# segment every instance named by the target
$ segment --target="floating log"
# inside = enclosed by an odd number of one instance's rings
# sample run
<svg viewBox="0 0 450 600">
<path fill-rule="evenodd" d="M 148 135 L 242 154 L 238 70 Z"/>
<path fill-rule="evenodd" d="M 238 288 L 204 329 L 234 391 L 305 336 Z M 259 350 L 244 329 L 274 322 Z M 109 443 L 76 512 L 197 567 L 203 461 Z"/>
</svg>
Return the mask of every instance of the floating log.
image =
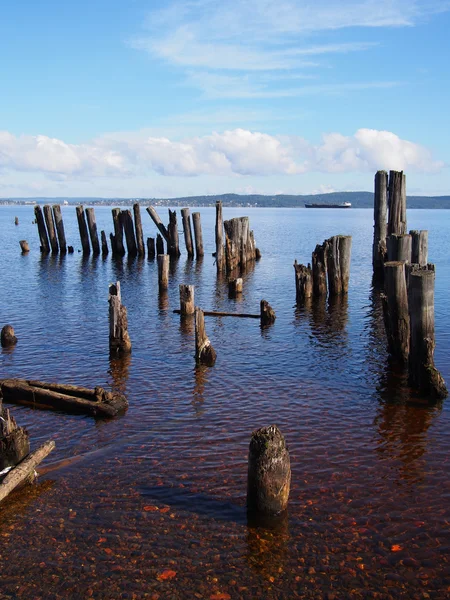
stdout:
<svg viewBox="0 0 450 600">
<path fill-rule="evenodd" d="M 102 252 L 102 256 L 107 256 L 109 252 L 106 235 L 104 230 L 101 230 L 101 238 Z"/>
<path fill-rule="evenodd" d="M 351 236 L 338 235 L 331 238 L 326 241 L 327 249 L 326 253 L 327 263 L 328 287 L 330 297 L 348 293 L 349 284 L 350 268 L 351 250 L 352 240 Z"/>
<path fill-rule="evenodd" d="M 22 254 L 28 253 L 30 250 L 28 242 L 25 240 L 20 240 L 19 243 L 21 248 Z"/>
<path fill-rule="evenodd" d="M 393 234 L 387 237 L 387 261 L 397 261 L 412 262 L 411 258 L 412 256 L 412 236 L 408 234 Z"/>
<path fill-rule="evenodd" d="M 405 272 L 405 263 L 401 261 L 385 262 L 384 275 L 385 294 L 382 296 L 383 302 L 383 310 L 385 326 L 388 342 L 389 352 L 402 363 L 407 363 L 409 355 L 410 345 L 410 320 L 408 306 L 408 301 Z"/>
<path fill-rule="evenodd" d="M 434 362 L 435 337 L 434 320 L 434 293 L 435 275 L 434 270 L 426 268 L 417 268 L 410 273 L 408 293 L 411 336 L 411 341 L 409 357 L 409 379 L 411 384 L 422 393 L 434 400 L 445 398 L 448 394 L 444 379 L 436 368 Z"/>
<path fill-rule="evenodd" d="M 181 284 L 179 285 L 180 303 L 180 313 L 182 316 L 191 315 L 195 313 L 194 295 L 194 285 L 185 285 Z"/>
<path fill-rule="evenodd" d="M 312 270 L 310 264 L 306 266 L 302 264 L 298 264 L 296 260 L 294 263 L 295 274 L 296 292 L 296 300 L 297 304 L 301 304 L 305 302 L 305 300 L 312 297 L 313 293 L 313 281 Z"/>
<path fill-rule="evenodd" d="M 197 307 L 195 309 L 195 357 L 197 364 L 202 364 L 208 366 L 214 366 L 216 359 L 216 353 L 209 339 L 206 334 L 204 320 L 204 316 L 203 311 Z"/>
<path fill-rule="evenodd" d="M 67 253 L 67 247 L 64 226 L 62 214 L 60 205 L 54 205 L 52 207 L 55 226 L 58 238 L 59 247 L 61 255 Z"/>
<path fill-rule="evenodd" d="M 168 210 L 169 214 L 168 237 L 168 252 L 169 256 L 173 258 L 177 258 L 180 256 L 179 243 L 179 239 L 177 226 L 177 222 L 176 211 L 171 211 L 170 209 Z"/>
<path fill-rule="evenodd" d="M 203 239 L 202 234 L 201 221 L 201 217 L 199 212 L 194 212 L 192 215 L 194 232 L 195 242 L 195 246 L 196 258 L 202 258 L 204 255 Z"/>
<path fill-rule="evenodd" d="M 384 263 L 386 259 L 387 245 L 386 247 L 387 225 L 387 197 L 388 175 L 386 171 L 378 171 L 375 176 L 374 211 L 374 233 L 372 259 L 373 265 L 373 271 L 377 279 L 382 279 L 384 272 Z"/>
<path fill-rule="evenodd" d="M 126 399 L 123 395 L 106 391 L 102 387 L 97 387 L 93 390 L 76 386 L 56 384 L 49 384 L 39 381 L 15 379 L 0 380 L 0 387 L 4 401 L 39 408 L 51 408 L 55 410 L 61 410 L 72 413 L 85 414 L 97 417 L 112 417 L 125 410 L 128 404 Z"/>
<path fill-rule="evenodd" d="M 327 245 L 325 241 L 322 245 L 317 245 L 312 255 L 312 264 L 313 286 L 313 295 L 316 297 L 326 297 L 328 292 L 327 281 Z"/>
<path fill-rule="evenodd" d="M 133 257 L 137 255 L 137 249 L 136 240 L 132 215 L 130 210 L 126 209 L 121 211 L 120 219 L 124 230 L 128 254 L 129 256 Z"/>
<path fill-rule="evenodd" d="M 44 205 L 43 209 L 45 221 L 50 242 L 52 254 L 57 254 L 59 249 L 58 244 L 56 233 L 53 220 L 52 208 L 48 205 Z"/>
<path fill-rule="evenodd" d="M 42 253 L 50 253 L 50 246 L 46 228 L 44 218 L 41 207 L 37 204 L 34 209 L 36 219 L 35 220 L 37 224 L 40 241 L 40 249 Z"/>
<path fill-rule="evenodd" d="M 114 229 L 114 235 L 111 239 L 112 245 L 112 250 L 113 256 L 117 256 L 121 257 L 125 255 L 125 250 L 123 242 L 123 227 L 121 217 L 121 208 L 112 208 L 112 214 Z"/>
<path fill-rule="evenodd" d="M 120 282 L 118 280 L 115 284 L 110 284 L 109 289 L 109 345 L 111 354 L 131 352 L 131 342 L 128 332 L 127 309 L 121 304 L 121 293 Z"/>
<path fill-rule="evenodd" d="M 148 237 L 147 240 L 147 251 L 148 259 L 153 260 L 154 260 L 155 256 L 155 239 L 153 238 Z M 162 242 L 162 237 L 161 240 Z"/>
<path fill-rule="evenodd" d="M 8 473 L 0 484 L 0 502 L 6 498 L 11 492 L 22 484 L 31 479 L 34 480 L 35 476 L 35 469 L 48 455 L 55 447 L 55 441 L 48 441 L 41 446 L 35 451 L 28 455 L 24 460 Z"/>
<path fill-rule="evenodd" d="M 274 323 L 276 316 L 274 311 L 266 300 L 261 300 L 260 305 L 260 313 L 261 325 L 264 326 Z"/>
<path fill-rule="evenodd" d="M 243 291 L 243 279 L 241 278 L 237 278 L 233 279 L 228 280 L 228 292 L 230 297 L 233 298 L 242 293 Z"/>
<path fill-rule="evenodd" d="M 216 253 L 216 265 L 218 273 L 222 272 L 225 268 L 225 254 L 223 238 L 223 223 L 222 206 L 222 202 L 218 201 L 216 203 L 216 218 L 215 231 Z"/>
<path fill-rule="evenodd" d="M 98 232 L 97 228 L 94 208 L 86 208 L 86 216 L 89 233 L 90 238 L 93 252 L 94 255 L 98 255 L 100 252 L 100 246 L 98 236 Z"/>
<path fill-rule="evenodd" d="M 18 427 L 14 418 L 6 408 L 2 407 L 1 392 L 0 393 L 0 472 L 9 467 L 14 467 L 28 455 L 30 450 L 29 437 L 28 433 L 24 427 Z"/>
<path fill-rule="evenodd" d="M 167 244 L 169 240 L 169 235 L 167 230 L 155 209 L 151 206 L 146 209 L 148 213 L 160 232 Z"/>
<path fill-rule="evenodd" d="M 145 256 L 145 251 L 143 231 L 140 207 L 139 203 L 135 203 L 133 206 L 134 218 L 136 234 L 137 251 L 139 256 Z"/>
<path fill-rule="evenodd" d="M 165 254 L 164 243 L 163 237 L 159 234 L 157 234 L 156 243 L 156 254 L 158 255 L 162 254 L 161 255 Z"/>
<path fill-rule="evenodd" d="M 403 172 L 394 171 L 390 171 L 389 176 L 389 211 L 387 231 L 387 235 L 398 234 L 405 234 L 407 230 L 406 213 L 406 178 Z"/>
<path fill-rule="evenodd" d="M 277 426 L 272 426 L 253 431 L 249 447 L 248 464 L 247 507 L 249 511 L 270 515 L 279 514 L 287 508 L 290 489 L 291 473 L 289 452 L 284 438 Z"/>
<path fill-rule="evenodd" d="M 7 324 L 2 328 L 0 336 L 0 342 L 2 347 L 8 347 L 16 344 L 17 340 L 14 329 L 11 325 Z"/>
<path fill-rule="evenodd" d="M 158 281 L 159 289 L 162 290 L 168 289 L 169 279 L 169 272 L 170 258 L 168 254 L 157 255 L 158 271 Z"/>
<path fill-rule="evenodd" d="M 409 233 L 412 239 L 411 262 L 417 264 L 421 266 L 426 266 L 428 261 L 428 230 L 411 230 Z"/>
<path fill-rule="evenodd" d="M 76 207 L 76 212 L 78 223 L 83 254 L 88 255 L 90 252 L 90 246 L 87 225 L 86 223 L 84 207 L 81 205 Z"/>
</svg>

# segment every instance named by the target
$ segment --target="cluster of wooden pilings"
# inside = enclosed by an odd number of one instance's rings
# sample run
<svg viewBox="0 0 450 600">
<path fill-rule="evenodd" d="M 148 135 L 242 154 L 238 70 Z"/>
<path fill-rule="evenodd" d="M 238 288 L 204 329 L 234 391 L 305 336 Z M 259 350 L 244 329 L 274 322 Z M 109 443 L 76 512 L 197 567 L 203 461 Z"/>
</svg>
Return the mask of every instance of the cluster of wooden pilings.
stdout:
<svg viewBox="0 0 450 600">
<path fill-rule="evenodd" d="M 435 333 L 434 328 L 434 300 L 435 268 L 433 264 L 428 263 L 428 232 L 413 230 L 407 233 L 406 203 L 406 180 L 404 172 L 390 171 L 378 171 L 375 177 L 373 258 L 374 283 L 384 281 L 383 309 L 385 326 L 390 354 L 399 364 L 407 366 L 410 384 L 419 392 L 432 399 L 439 399 L 448 396 L 445 382 L 434 364 Z"/>
<path fill-rule="evenodd" d="M 348 235 L 337 235 L 325 240 L 322 244 L 318 244 L 312 254 L 312 261 L 307 266 L 294 262 L 296 290 L 296 304 L 302 304 L 311 299 L 318 298 L 335 297 L 348 293 L 349 284 L 352 238 Z"/>
<path fill-rule="evenodd" d="M 73 247 L 67 246 L 61 209 L 60 205 L 44 205 L 42 210 L 40 206 L 36 205 L 34 209 L 35 215 L 40 241 L 40 248 L 41 252 L 47 254 L 51 251 L 53 255 L 59 253 L 73 252 Z M 20 243 L 23 252 L 29 252 L 28 243 L 23 239 Z"/>
</svg>

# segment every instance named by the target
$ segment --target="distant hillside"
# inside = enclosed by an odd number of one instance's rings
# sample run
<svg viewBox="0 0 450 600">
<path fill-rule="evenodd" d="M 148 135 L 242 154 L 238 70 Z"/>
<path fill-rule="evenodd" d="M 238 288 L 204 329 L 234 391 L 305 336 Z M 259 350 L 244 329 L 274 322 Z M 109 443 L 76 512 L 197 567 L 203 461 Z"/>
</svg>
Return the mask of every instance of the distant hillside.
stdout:
<svg viewBox="0 0 450 600">
<path fill-rule="evenodd" d="M 86 198 L 30 198 L 0 199 L 0 204 L 61 203 L 66 200 L 69 204 L 112 205 L 118 206 L 131 204 L 138 201 L 141 205 L 172 206 L 214 206 L 217 201 L 221 200 L 224 206 L 279 207 L 292 207 L 303 208 L 306 203 L 313 203 L 334 204 L 346 202 L 350 202 L 353 208 L 373 208 L 373 192 L 339 192 L 311 195 L 260 195 L 256 194 L 250 195 L 227 194 L 203 196 L 195 196 L 165 199 L 161 198 L 100 198 L 96 197 Z M 407 196 L 407 208 L 436 209 L 450 209 L 450 196 Z"/>
</svg>

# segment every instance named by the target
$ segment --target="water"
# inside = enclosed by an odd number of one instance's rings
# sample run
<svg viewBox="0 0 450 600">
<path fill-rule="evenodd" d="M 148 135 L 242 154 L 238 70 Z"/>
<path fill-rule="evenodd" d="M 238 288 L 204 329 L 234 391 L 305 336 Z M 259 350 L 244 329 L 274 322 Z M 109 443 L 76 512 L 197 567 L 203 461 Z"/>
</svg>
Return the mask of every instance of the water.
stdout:
<svg viewBox="0 0 450 600">
<path fill-rule="evenodd" d="M 389 367 L 378 291 L 371 288 L 372 212 L 367 210 L 224 209 L 224 218 L 248 214 L 263 259 L 244 277 L 244 294 L 240 300 L 228 299 L 226 280 L 217 280 L 213 258 L 215 209 L 200 208 L 206 255 L 201 264 L 183 257 L 172 266 L 168 294 L 158 294 L 156 263 L 145 260 L 119 261 L 75 255 L 41 257 L 32 207 L 0 207 L 1 324 L 12 323 L 20 343 L 11 351 L 0 353 L 0 377 L 22 377 L 119 389 L 127 395 L 130 406 L 125 416 L 109 421 L 10 406 L 15 418 L 29 430 L 33 447 L 54 438 L 57 448 L 45 463 L 49 469 L 36 487 L 18 492 L 0 507 L 0 598 L 337 598 L 445 598 L 450 592 L 450 413 L 448 401 L 433 407 L 413 401 L 402 376 Z M 291 456 L 292 480 L 288 519 L 270 526 L 248 523 L 245 508 L 247 452 L 252 430 L 275 422 L 286 437 Z M 345 301 L 296 309 L 293 261 L 307 262 L 316 244 L 337 233 L 353 235 L 350 293 Z M 429 230 L 430 260 L 436 264 L 436 366 L 450 383 L 450 331 L 447 298 L 450 276 L 448 247 L 449 211 L 408 211 L 408 228 Z M 178 283 L 195 284 L 196 305 L 212 310 L 258 312 L 261 298 L 268 300 L 278 315 L 274 325 L 262 331 L 257 320 L 206 317 L 206 329 L 219 358 L 213 368 L 194 368 L 194 330 L 171 311 L 179 306 Z M 123 360 L 108 360 L 108 283 L 121 280 L 123 302 L 127 308 L 133 353 Z M 74 207 L 62 208 L 68 243 L 80 248 Z M 96 208 L 98 229 L 113 230 L 110 208 Z M 157 233 L 143 210 L 144 236 Z M 31 253 L 21 256 L 18 239 L 28 239 Z"/>
</svg>

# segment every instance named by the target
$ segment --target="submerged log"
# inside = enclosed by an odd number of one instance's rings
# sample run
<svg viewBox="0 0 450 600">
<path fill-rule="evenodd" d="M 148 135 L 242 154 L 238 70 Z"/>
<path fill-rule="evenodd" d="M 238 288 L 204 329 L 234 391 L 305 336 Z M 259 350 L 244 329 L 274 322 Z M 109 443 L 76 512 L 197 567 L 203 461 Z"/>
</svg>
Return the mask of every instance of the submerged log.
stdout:
<svg viewBox="0 0 450 600">
<path fill-rule="evenodd" d="M 269 325 L 275 322 L 276 317 L 275 312 L 266 300 L 261 300 L 260 305 L 260 313 L 261 325 L 264 326 Z"/>
<path fill-rule="evenodd" d="M 383 297 L 383 308 L 385 327 L 388 341 L 389 353 L 403 363 L 407 363 L 410 349 L 410 321 L 408 307 L 408 298 L 406 284 L 405 267 L 405 263 L 400 261 L 385 262 L 385 272 L 384 276 L 385 294 Z"/>
<path fill-rule="evenodd" d="M 261 314 L 243 313 L 239 313 L 220 311 L 208 311 L 206 310 L 202 312 L 204 316 L 223 317 L 231 317 L 244 318 L 261 319 Z M 181 314 L 181 312 L 178 308 L 173 311 L 176 314 Z"/>
<path fill-rule="evenodd" d="M 52 254 L 57 254 L 59 249 L 56 233 L 54 225 L 52 209 L 50 205 L 44 205 L 43 210 L 49 238 Z"/>
<path fill-rule="evenodd" d="M 406 213 L 406 178 L 403 172 L 394 171 L 390 171 L 389 176 L 389 211 L 387 233 L 388 235 L 397 234 L 405 234 L 407 230 Z"/>
<path fill-rule="evenodd" d="M 41 207 L 37 204 L 34 209 L 36 219 L 35 219 L 38 227 L 38 231 L 40 240 L 40 248 L 42 253 L 50 253 L 50 246 L 46 228 L 44 218 Z"/>
<path fill-rule="evenodd" d="M 45 443 L 36 450 L 27 456 L 24 460 L 8 473 L 0 484 L 0 502 L 6 498 L 13 490 L 29 480 L 34 480 L 35 474 L 35 469 L 48 455 L 55 447 L 55 441 L 50 441 Z"/>
<path fill-rule="evenodd" d="M 313 287 L 313 295 L 316 297 L 326 297 L 328 292 L 327 281 L 327 245 L 325 241 L 322 245 L 318 244 L 312 254 L 312 265 Z"/>
<path fill-rule="evenodd" d="M 250 512 L 254 512 L 272 515 L 280 513 L 287 508 L 290 489 L 291 473 L 289 452 L 284 438 L 277 426 L 273 425 L 253 432 L 249 446 L 248 467 L 247 498 L 247 507 Z"/>
<path fill-rule="evenodd" d="M 202 232 L 201 223 L 201 217 L 199 211 L 192 214 L 194 233 L 195 240 L 196 258 L 198 259 L 204 257 L 204 252 Z"/>
<path fill-rule="evenodd" d="M 203 311 L 197 307 L 195 309 L 195 357 L 197 364 L 203 364 L 207 366 L 214 366 L 216 359 L 216 353 L 209 339 L 206 334 L 204 320 L 204 316 Z"/>
<path fill-rule="evenodd" d="M 58 238 L 60 253 L 64 255 L 67 251 L 67 247 L 64 226 L 61 209 L 60 205 L 53 205 L 52 210 L 53 208 L 53 215 L 56 229 Z"/>
<path fill-rule="evenodd" d="M 14 328 L 8 324 L 2 328 L 0 336 L 0 342 L 2 347 L 8 347 L 16 344 L 18 340 L 15 334 Z"/>
<path fill-rule="evenodd" d="M 384 263 L 386 259 L 387 213 L 387 197 L 388 175 L 386 171 L 378 171 L 375 176 L 374 211 L 374 233 L 372 257 L 373 269 L 374 274 L 377 279 L 382 279 L 384 272 Z"/>
<path fill-rule="evenodd" d="M 412 262 L 412 237 L 408 234 L 393 234 L 387 237 L 387 261 L 403 261 L 408 263 Z"/>
<path fill-rule="evenodd" d="M 412 240 L 411 262 L 417 264 L 421 266 L 426 266 L 428 261 L 428 230 L 412 230 L 408 233 L 410 233 Z"/>
<path fill-rule="evenodd" d="M 327 261 L 328 286 L 330 297 L 348 293 L 350 270 L 351 250 L 352 240 L 351 236 L 338 235 L 331 238 L 326 241 L 327 249 L 326 253 Z"/>
<path fill-rule="evenodd" d="M 0 396 L 0 472 L 6 468 L 15 466 L 29 454 L 30 448 L 28 431 L 22 427 L 18 427 L 14 418 L 6 408 L 2 408 L 1 393 Z"/>
<path fill-rule="evenodd" d="M 169 237 L 168 232 L 166 228 L 162 222 L 158 214 L 155 209 L 151 206 L 146 209 L 149 215 L 157 227 L 165 241 L 168 243 Z"/>
<path fill-rule="evenodd" d="M 121 217 L 121 208 L 112 208 L 112 214 L 114 229 L 114 235 L 111 239 L 112 245 L 112 250 L 113 256 L 117 256 L 121 257 L 125 255 L 125 250 L 123 240 L 123 227 Z"/>
<path fill-rule="evenodd" d="M 216 253 L 215 252 L 216 260 L 216 265 L 218 273 L 222 272 L 225 268 L 225 254 L 223 238 L 223 225 L 222 206 L 222 202 L 218 201 L 216 203 L 216 218 L 215 231 Z"/>
<path fill-rule="evenodd" d="M 190 214 L 189 208 L 183 208 L 181 211 L 183 227 L 186 249 L 189 258 L 193 258 L 194 254 L 192 238 L 192 234 Z"/>
<path fill-rule="evenodd" d="M 180 256 L 179 243 L 179 238 L 177 224 L 177 220 L 176 211 L 171 211 L 170 209 L 168 210 L 169 214 L 168 237 L 168 252 L 169 256 L 173 258 L 177 258 Z"/>
<path fill-rule="evenodd" d="M 116 283 L 109 286 L 109 345 L 111 354 L 119 353 L 126 353 L 131 352 L 132 346 L 128 332 L 127 309 L 121 304 L 121 292 L 120 283 L 118 280 Z"/>
<path fill-rule="evenodd" d="M 181 284 L 179 285 L 180 303 L 180 313 L 182 316 L 191 315 L 195 313 L 194 293 L 194 285 L 185 285 Z"/>
<path fill-rule="evenodd" d="M 312 270 L 310 265 L 306 266 L 302 264 L 298 264 L 296 260 L 294 263 L 295 274 L 296 292 L 296 300 L 297 304 L 304 303 L 306 299 L 311 298 L 313 294 L 313 281 Z"/>
<path fill-rule="evenodd" d="M 135 203 L 133 206 L 134 217 L 136 236 L 137 251 L 139 256 L 145 256 L 145 251 L 144 240 L 140 207 L 139 203 Z"/>
<path fill-rule="evenodd" d="M 98 236 L 98 232 L 97 228 L 94 208 L 86 208 L 86 215 L 89 233 L 90 238 L 93 252 L 94 255 L 98 255 L 100 252 L 100 246 Z"/>
<path fill-rule="evenodd" d="M 90 247 L 88 231 L 86 222 L 85 215 L 84 207 L 81 205 L 76 207 L 76 212 L 78 223 L 83 254 L 88 255 L 90 252 Z"/>
<path fill-rule="evenodd" d="M 19 243 L 21 248 L 22 254 L 25 254 L 29 252 L 30 250 L 28 242 L 25 240 L 20 240 Z"/>
</svg>

